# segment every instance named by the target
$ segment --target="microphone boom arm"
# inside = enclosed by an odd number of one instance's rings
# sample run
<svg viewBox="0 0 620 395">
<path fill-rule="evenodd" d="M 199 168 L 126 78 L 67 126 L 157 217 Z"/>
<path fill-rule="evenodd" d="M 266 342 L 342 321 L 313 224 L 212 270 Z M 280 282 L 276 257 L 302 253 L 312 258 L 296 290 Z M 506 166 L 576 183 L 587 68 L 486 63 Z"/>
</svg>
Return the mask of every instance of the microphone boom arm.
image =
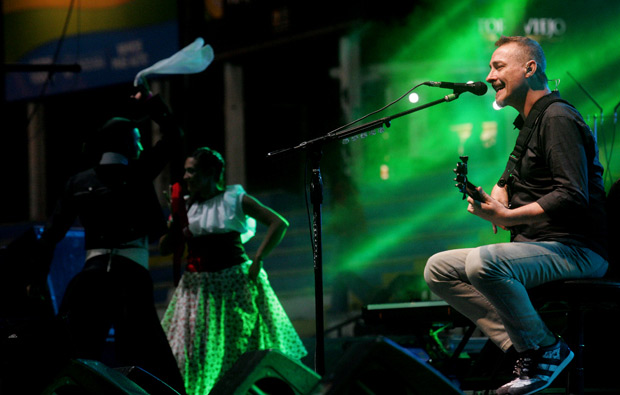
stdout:
<svg viewBox="0 0 620 395">
<path fill-rule="evenodd" d="M 333 140 L 348 138 L 361 133 L 383 126 L 389 127 L 391 120 L 425 109 L 444 102 L 449 102 L 455 100 L 459 97 L 460 93 L 455 92 L 442 98 L 422 105 L 393 115 L 385 117 L 348 129 L 334 133 L 329 133 L 323 136 L 310 140 L 302 142 L 296 146 L 274 151 L 267 154 L 267 158 L 301 149 L 307 148 L 317 144 Z"/>
<path fill-rule="evenodd" d="M 456 100 L 461 93 L 455 93 L 447 95 L 442 98 L 408 110 L 389 116 L 361 125 L 357 127 L 332 134 L 336 139 L 344 139 L 356 135 L 383 125 L 389 128 L 391 120 L 410 114 L 441 103 Z"/>
</svg>

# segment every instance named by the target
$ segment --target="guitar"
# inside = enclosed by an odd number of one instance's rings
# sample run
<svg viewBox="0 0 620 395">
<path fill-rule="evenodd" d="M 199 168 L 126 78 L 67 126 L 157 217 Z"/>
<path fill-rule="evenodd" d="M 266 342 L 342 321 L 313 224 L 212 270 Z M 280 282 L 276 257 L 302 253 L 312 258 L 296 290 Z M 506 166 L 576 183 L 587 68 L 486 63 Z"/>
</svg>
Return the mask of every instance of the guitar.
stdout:
<svg viewBox="0 0 620 395">
<path fill-rule="evenodd" d="M 457 182 L 455 185 L 463 195 L 462 200 L 469 196 L 478 201 L 484 201 L 484 199 L 478 190 L 476 186 L 469 181 L 467 176 L 468 172 L 467 165 L 468 160 L 468 156 L 459 156 L 461 161 L 456 164 L 456 168 L 452 170 L 455 172 L 456 176 L 453 180 Z"/>
</svg>

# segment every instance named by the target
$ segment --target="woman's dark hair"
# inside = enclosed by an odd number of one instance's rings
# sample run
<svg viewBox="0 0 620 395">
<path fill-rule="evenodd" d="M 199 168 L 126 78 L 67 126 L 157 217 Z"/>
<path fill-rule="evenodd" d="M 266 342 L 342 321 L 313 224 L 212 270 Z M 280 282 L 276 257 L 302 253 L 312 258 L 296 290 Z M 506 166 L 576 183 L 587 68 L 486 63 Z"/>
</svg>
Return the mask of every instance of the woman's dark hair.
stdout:
<svg viewBox="0 0 620 395">
<path fill-rule="evenodd" d="M 191 156 L 196 160 L 196 165 L 197 169 L 206 175 L 212 175 L 215 181 L 219 180 L 225 168 L 225 161 L 220 153 L 207 147 L 201 147 L 194 151 Z"/>
</svg>

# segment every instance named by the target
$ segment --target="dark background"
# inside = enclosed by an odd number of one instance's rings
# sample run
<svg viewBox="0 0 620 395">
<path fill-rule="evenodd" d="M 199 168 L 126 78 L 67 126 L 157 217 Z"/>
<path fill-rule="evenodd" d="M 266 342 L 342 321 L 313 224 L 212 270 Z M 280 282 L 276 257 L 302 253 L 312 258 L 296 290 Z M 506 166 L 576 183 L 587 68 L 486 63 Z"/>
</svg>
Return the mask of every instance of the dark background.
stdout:
<svg viewBox="0 0 620 395">
<path fill-rule="evenodd" d="M 200 35 L 214 48 L 215 60 L 206 71 L 198 75 L 165 77 L 170 83 L 170 106 L 185 129 L 190 150 L 202 145 L 208 145 L 219 151 L 224 151 L 223 62 L 229 62 L 244 66 L 246 156 L 248 189 L 258 192 L 278 188 L 294 192 L 303 191 L 303 155 L 287 156 L 266 159 L 267 152 L 292 146 L 310 138 L 323 135 L 341 124 L 338 81 L 330 76 L 328 71 L 338 65 L 338 39 L 345 32 L 366 19 L 391 24 L 396 23 L 414 7 L 425 7 L 424 1 L 405 2 L 389 1 L 383 3 L 344 1 L 249 1 L 225 2 L 223 18 L 210 18 L 202 1 L 182 1 L 178 3 L 179 47 L 183 47 Z M 0 160 L 3 188 L 0 215 L 0 223 L 8 224 L 28 221 L 28 175 L 27 126 L 34 112 L 44 112 L 47 207 L 51 211 L 66 178 L 85 166 L 79 153 L 86 134 L 120 111 L 127 97 L 133 93 L 133 87 L 128 83 L 120 85 L 37 98 L 27 102 L 2 102 L 0 109 L 2 121 Z M 150 141 L 149 127 L 142 130 L 143 141 Z M 273 21 L 274 12 L 285 15 L 281 20 Z"/>
</svg>

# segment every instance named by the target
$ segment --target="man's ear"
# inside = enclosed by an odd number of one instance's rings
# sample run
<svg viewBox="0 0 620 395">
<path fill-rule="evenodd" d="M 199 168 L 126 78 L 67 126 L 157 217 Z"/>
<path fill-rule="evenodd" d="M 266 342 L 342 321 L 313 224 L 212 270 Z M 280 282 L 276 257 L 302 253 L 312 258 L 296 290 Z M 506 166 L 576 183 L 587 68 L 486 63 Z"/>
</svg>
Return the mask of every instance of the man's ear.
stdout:
<svg viewBox="0 0 620 395">
<path fill-rule="evenodd" d="M 525 76 L 526 78 L 534 75 L 537 69 L 537 66 L 536 61 L 532 60 L 531 60 L 526 63 Z"/>
</svg>

